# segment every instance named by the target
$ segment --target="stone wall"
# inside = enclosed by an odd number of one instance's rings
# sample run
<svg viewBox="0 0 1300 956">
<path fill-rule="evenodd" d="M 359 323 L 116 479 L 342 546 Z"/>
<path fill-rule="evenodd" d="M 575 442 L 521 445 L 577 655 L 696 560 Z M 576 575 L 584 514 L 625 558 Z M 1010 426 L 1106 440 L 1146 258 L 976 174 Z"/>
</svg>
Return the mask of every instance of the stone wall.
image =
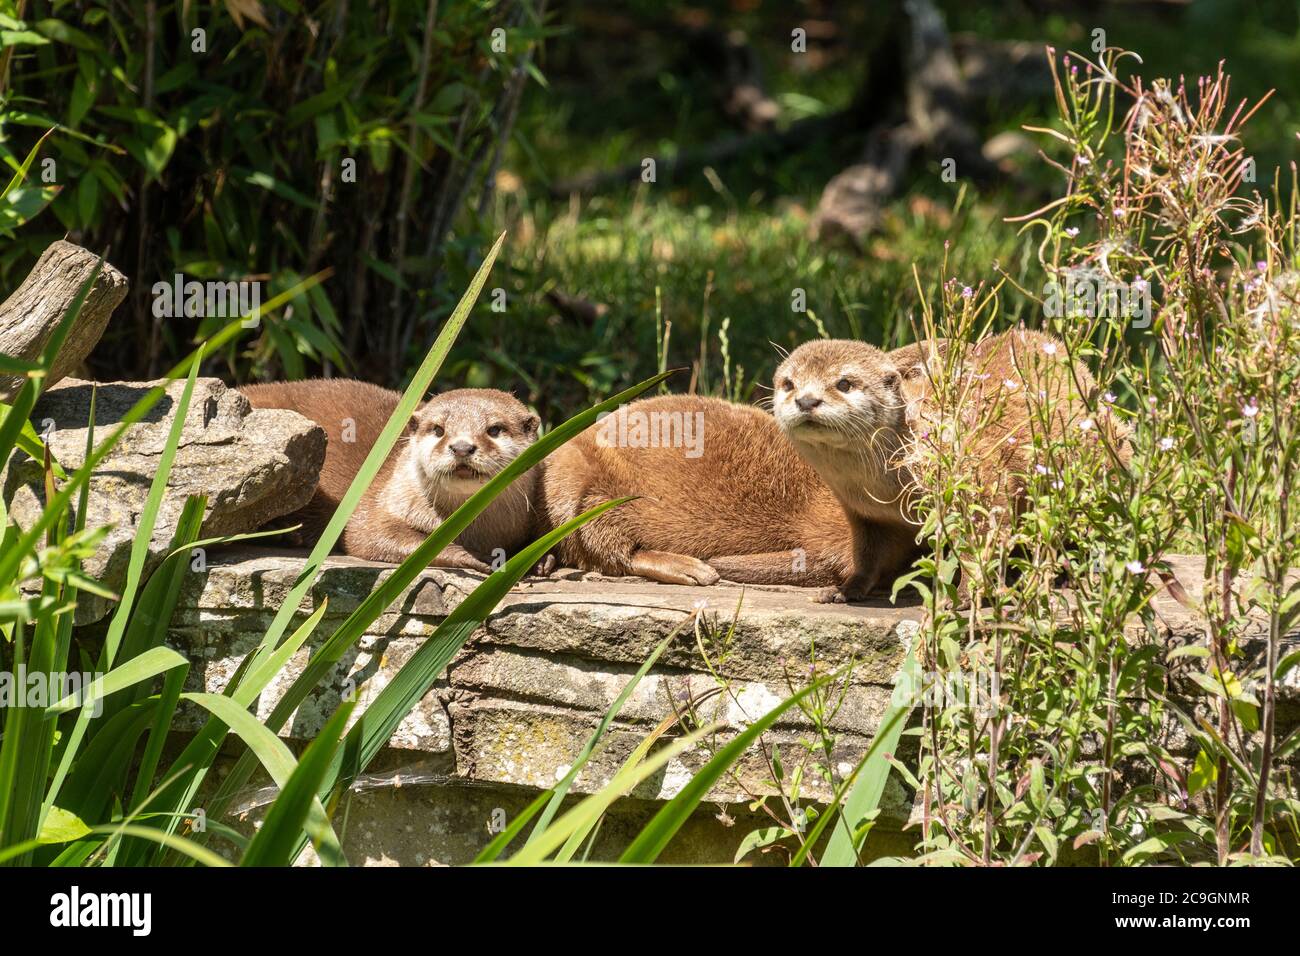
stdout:
<svg viewBox="0 0 1300 956">
<path fill-rule="evenodd" d="M 801 589 L 667 586 L 635 579 L 602 579 L 573 572 L 556 579 L 526 581 L 514 589 L 395 735 L 357 787 L 348 810 L 344 847 L 353 863 L 466 863 L 490 838 L 491 821 L 513 815 L 562 777 L 608 707 L 656 645 L 705 601 L 707 627 L 680 635 L 625 705 L 601 749 L 574 782 L 575 795 L 597 791 L 655 726 L 699 697 L 697 713 L 735 729 L 763 713 L 805 681 L 813 651 L 820 666 L 831 670 L 854 659 L 846 701 L 832 725 L 838 740 L 833 759 L 839 769 L 852 768 L 870 741 L 890 696 L 892 681 L 923 616 L 919 607 L 818 605 Z M 193 657 L 192 686 L 220 692 L 244 655 L 256 645 L 303 565 L 300 553 L 248 549 L 210 555 L 207 573 L 190 577 L 172 628 L 175 646 Z M 471 572 L 432 569 L 420 577 L 339 664 L 330 681 L 302 706 L 283 734 L 289 738 L 310 739 L 352 685 L 365 707 L 444 617 L 481 579 Z M 730 862 L 741 838 L 766 818 L 748 810 L 756 794 L 774 793 L 764 756 L 754 751 L 741 763 L 736 778 L 724 778 L 664 860 Z M 314 649 L 392 568 L 338 556 L 330 560 L 301 611 L 303 618 L 328 596 L 328 613 L 310 644 L 259 701 L 258 714 L 265 717 Z M 704 751 L 687 754 L 644 783 L 603 826 L 596 854 L 615 854 L 664 799 L 673 796 L 710 754 Z M 872 854 L 906 853 L 915 836 L 900 832 L 911 812 L 910 795 L 893 777 L 871 843 Z M 791 769 L 813 728 L 797 711 L 767 735 Z M 1165 641 L 1197 640 L 1198 629 L 1187 611 L 1163 594 L 1155 603 Z M 1283 694 L 1282 723 L 1295 721 L 1297 687 Z M 827 799 L 825 784 L 809 777 L 803 790 L 811 799 Z M 275 794 L 250 793 L 243 806 L 253 812 Z M 1194 581 L 1199 569 L 1189 558 L 1179 578 Z M 720 686 L 710 667 L 729 684 L 724 693 L 709 693 Z M 737 626 L 726 636 L 739 603 Z"/>
</svg>

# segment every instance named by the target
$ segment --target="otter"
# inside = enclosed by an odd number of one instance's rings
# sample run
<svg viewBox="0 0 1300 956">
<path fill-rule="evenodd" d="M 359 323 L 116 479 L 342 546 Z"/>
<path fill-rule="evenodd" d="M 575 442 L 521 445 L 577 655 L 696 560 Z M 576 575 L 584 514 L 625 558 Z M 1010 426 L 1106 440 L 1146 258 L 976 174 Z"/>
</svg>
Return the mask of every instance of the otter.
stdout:
<svg viewBox="0 0 1300 956">
<path fill-rule="evenodd" d="M 944 340 L 924 341 L 887 353 L 865 342 L 825 339 L 801 345 L 780 364 L 774 377 L 774 417 L 783 431 L 843 504 L 852 528 L 853 571 L 838 587 L 824 589 L 818 600 L 833 602 L 860 600 L 893 581 L 920 553 L 913 478 L 905 463 L 914 432 L 932 421 L 928 398 L 933 362 L 944 357 L 950 344 Z M 964 404 L 984 424 L 978 436 L 978 475 L 994 502 L 1010 508 L 1020 507 L 1030 470 L 1033 432 L 1039 425 L 1028 392 L 1050 400 L 1055 411 L 1048 427 L 1055 438 L 1087 415 L 1086 409 L 1071 392 L 1068 374 L 1046 374 L 1047 360 L 1066 354 L 1062 342 L 1045 333 L 1019 328 L 972 343 L 965 356 L 965 371 L 972 383 Z M 1097 387 L 1087 367 L 1076 361 L 1072 373 L 1077 386 L 1088 394 Z M 1115 435 L 1114 419 L 1098 415 Z"/>
<path fill-rule="evenodd" d="M 835 494 L 847 516 L 851 538 L 852 567 L 850 573 L 817 596 L 820 601 L 862 600 L 883 585 L 887 576 L 904 570 L 918 556 L 917 530 L 908 513 L 906 495 L 911 479 L 898 465 L 906 434 L 904 384 L 901 369 L 879 349 L 861 341 L 817 340 L 798 347 L 781 363 L 774 376 L 773 410 L 775 421 L 797 450 Z"/>
<path fill-rule="evenodd" d="M 339 544 L 343 553 L 371 560 L 398 563 L 410 555 L 443 520 L 537 439 L 539 418 L 507 392 L 485 389 L 457 389 L 433 396 L 417 407 L 404 434 L 389 454 L 346 525 Z M 401 394 L 366 382 L 343 379 L 322 379 L 243 386 L 239 389 L 255 408 L 291 408 L 320 425 L 327 433 L 326 453 L 315 495 L 304 508 L 284 520 L 303 523 L 297 543 L 312 544 L 319 537 L 401 399 Z M 491 572 L 495 557 L 515 552 L 533 538 L 536 469 L 531 469 L 511 483 L 432 563 L 436 566 Z"/>
<path fill-rule="evenodd" d="M 785 439 L 771 416 L 758 408 L 697 396 L 659 396 L 625 405 L 553 452 L 544 465 L 540 498 L 549 525 L 556 526 L 603 502 L 628 495 L 639 496 L 578 529 L 557 546 L 559 563 L 612 575 L 632 574 L 671 584 L 712 585 L 722 577 L 735 582 L 824 586 L 838 583 L 851 569 L 848 520 L 833 493 Z"/>
</svg>

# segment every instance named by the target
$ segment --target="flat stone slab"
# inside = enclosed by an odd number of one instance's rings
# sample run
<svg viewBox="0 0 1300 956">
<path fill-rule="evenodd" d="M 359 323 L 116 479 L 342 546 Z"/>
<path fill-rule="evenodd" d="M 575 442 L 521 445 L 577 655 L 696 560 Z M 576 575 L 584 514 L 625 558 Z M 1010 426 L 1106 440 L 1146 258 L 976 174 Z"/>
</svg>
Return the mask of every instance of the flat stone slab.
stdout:
<svg viewBox="0 0 1300 956">
<path fill-rule="evenodd" d="M 565 775 L 598 722 L 655 646 L 702 608 L 701 626 L 685 628 L 635 690 L 572 788 L 575 794 L 593 793 L 609 781 L 636 746 L 660 726 L 689 711 L 695 721 L 722 725 L 715 741 L 677 757 L 631 795 L 650 804 L 672 797 L 725 740 L 807 682 L 814 657 L 820 674 L 854 662 L 843 687 L 844 701 L 830 725 L 837 741 L 829 762 L 837 779 L 852 769 L 869 744 L 889 703 L 894 677 L 925 616 L 917 604 L 826 605 L 813 603 L 811 589 L 742 586 L 684 587 L 566 571 L 545 579 L 527 579 L 511 591 L 396 732 L 376 764 L 395 780 L 416 780 L 432 765 L 443 784 L 424 786 L 441 800 L 460 787 L 467 805 L 511 803 L 517 797 L 482 795 L 531 793 L 551 786 Z M 189 575 L 172 626 L 172 641 L 193 659 L 192 686 L 220 692 L 246 654 L 255 647 L 302 569 L 305 553 L 246 548 L 210 552 L 206 572 Z M 483 577 L 470 571 L 429 569 L 403 592 L 390 611 L 378 618 L 281 733 L 290 739 L 311 739 L 347 693 L 357 692 L 363 709 Z M 387 565 L 333 556 L 298 610 L 302 620 L 328 598 L 328 610 L 312 639 L 261 697 L 255 710 L 265 718 L 321 642 L 394 569 Z M 812 723 L 797 709 L 785 715 L 709 796 L 710 804 L 738 808 L 772 792 L 770 750 L 777 748 L 788 773 L 818 737 Z M 1171 645 L 1205 640 L 1195 614 L 1162 591 L 1154 600 L 1158 638 Z M 911 793 L 893 776 L 882 804 L 881 828 L 897 830 L 910 815 Z M 1300 688 L 1295 670 L 1279 694 L 1279 725 L 1300 720 Z M 1176 560 L 1175 571 L 1194 602 L 1199 594 L 1200 558 Z M 829 782 L 810 772 L 803 783 L 802 797 L 824 802 L 832 795 Z M 1263 624 L 1253 622 L 1245 639 L 1248 652 L 1262 648 Z M 368 791 L 367 806 L 383 800 L 381 787 Z M 1196 666 L 1186 658 L 1174 670 Z"/>
<path fill-rule="evenodd" d="M 528 579 L 513 589 L 395 734 L 389 747 L 413 761 L 442 756 L 462 781 L 543 789 L 567 773 L 595 726 L 654 648 L 702 607 L 703 627 L 684 629 L 624 705 L 605 742 L 575 782 L 574 793 L 594 792 L 608 781 L 631 752 L 659 723 L 690 708 L 697 720 L 722 725 L 718 745 L 807 682 L 814 653 L 821 673 L 853 661 L 834 722 L 839 770 L 847 771 L 861 758 L 889 701 L 893 678 L 923 615 L 919 607 L 825 605 L 812 603 L 813 590 L 728 586 L 689 588 L 570 572 L 548 579 Z M 193 659 L 192 686 L 219 693 L 259 640 L 302 569 L 304 554 L 249 548 L 210 552 L 207 571 L 188 576 L 171 630 L 173 643 Z M 483 576 L 468 571 L 429 569 L 374 623 L 283 730 L 285 737 L 309 739 L 323 724 L 345 693 L 356 691 L 364 708 Z M 304 619 L 328 596 L 328 612 L 309 643 L 259 699 L 255 712 L 265 718 L 306 664 L 310 654 L 393 568 L 342 556 L 330 558 L 298 613 Z M 736 804 L 772 791 L 767 757 L 757 750 L 710 798 Z M 639 788 L 634 795 L 655 801 L 671 797 L 710 756 L 708 748 L 685 754 Z M 790 761 L 803 751 L 800 741 L 816 737 L 811 722 L 794 709 L 765 736 Z M 829 784 L 810 776 L 804 791 L 811 798 L 829 799 Z M 910 804 L 900 784 L 892 793 L 896 820 L 905 819 Z"/>
</svg>

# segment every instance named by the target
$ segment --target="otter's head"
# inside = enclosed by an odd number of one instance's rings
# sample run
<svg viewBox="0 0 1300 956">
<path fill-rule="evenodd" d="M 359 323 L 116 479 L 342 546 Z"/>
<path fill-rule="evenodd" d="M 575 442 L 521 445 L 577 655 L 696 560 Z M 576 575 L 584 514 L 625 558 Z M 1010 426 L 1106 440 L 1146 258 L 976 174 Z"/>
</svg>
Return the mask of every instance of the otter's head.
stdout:
<svg viewBox="0 0 1300 956">
<path fill-rule="evenodd" d="M 411 458 L 424 484 L 466 495 L 471 494 L 512 461 L 537 438 L 539 419 L 514 397 L 502 391 L 487 389 L 459 389 L 436 395 L 419 407 L 408 425 L 408 443 L 415 453 Z"/>
<path fill-rule="evenodd" d="M 774 376 L 773 412 L 776 420 L 788 437 L 798 445 L 859 449 L 893 439 L 905 430 L 905 398 L 902 372 L 886 353 L 866 343 L 846 340 L 816 340 L 798 347 L 781 363 Z"/>
</svg>

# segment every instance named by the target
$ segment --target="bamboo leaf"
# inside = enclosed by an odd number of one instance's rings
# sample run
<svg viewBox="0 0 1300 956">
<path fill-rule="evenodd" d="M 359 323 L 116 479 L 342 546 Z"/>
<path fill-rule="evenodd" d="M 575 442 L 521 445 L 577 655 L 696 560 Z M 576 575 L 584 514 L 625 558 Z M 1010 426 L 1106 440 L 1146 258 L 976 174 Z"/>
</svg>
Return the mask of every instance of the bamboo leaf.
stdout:
<svg viewBox="0 0 1300 956">
<path fill-rule="evenodd" d="M 23 162 L 0 194 L 1 201 L 21 185 L 45 141 L 55 131 L 49 128 L 40 138 L 32 148 Z"/>
</svg>

